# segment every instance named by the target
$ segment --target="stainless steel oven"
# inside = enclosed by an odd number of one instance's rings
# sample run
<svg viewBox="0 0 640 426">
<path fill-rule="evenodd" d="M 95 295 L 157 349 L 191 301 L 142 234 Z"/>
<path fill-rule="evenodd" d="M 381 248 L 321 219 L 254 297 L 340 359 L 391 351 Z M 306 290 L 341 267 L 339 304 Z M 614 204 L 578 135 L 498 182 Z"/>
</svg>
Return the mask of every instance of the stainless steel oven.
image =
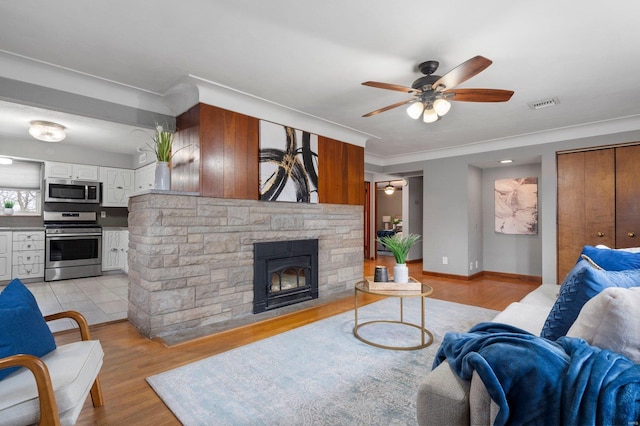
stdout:
<svg viewBox="0 0 640 426">
<path fill-rule="evenodd" d="M 44 212 L 45 236 L 45 281 L 50 281 L 73 278 L 87 277 L 101 275 L 102 253 L 102 228 L 97 224 L 95 212 Z"/>
</svg>

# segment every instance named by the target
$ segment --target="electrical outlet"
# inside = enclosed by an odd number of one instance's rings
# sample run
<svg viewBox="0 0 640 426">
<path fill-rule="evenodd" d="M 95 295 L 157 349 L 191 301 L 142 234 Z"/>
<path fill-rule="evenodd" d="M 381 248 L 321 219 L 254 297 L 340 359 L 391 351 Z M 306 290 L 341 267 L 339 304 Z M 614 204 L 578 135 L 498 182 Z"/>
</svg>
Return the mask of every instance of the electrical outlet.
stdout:
<svg viewBox="0 0 640 426">
<path fill-rule="evenodd" d="M 477 259 L 475 262 L 475 267 L 477 270 L 479 266 L 477 265 L 479 265 Z"/>
<path fill-rule="evenodd" d="M 442 262 L 445 265 L 449 264 L 448 263 L 448 257 L 444 256 L 443 255 Z"/>
<path fill-rule="evenodd" d="M 472 271 L 473 269 L 473 262 L 470 262 L 469 266 L 469 270 Z"/>
<path fill-rule="evenodd" d="M 101 211 L 100 213 L 100 217 L 102 218 L 106 218 L 106 211 Z"/>
</svg>

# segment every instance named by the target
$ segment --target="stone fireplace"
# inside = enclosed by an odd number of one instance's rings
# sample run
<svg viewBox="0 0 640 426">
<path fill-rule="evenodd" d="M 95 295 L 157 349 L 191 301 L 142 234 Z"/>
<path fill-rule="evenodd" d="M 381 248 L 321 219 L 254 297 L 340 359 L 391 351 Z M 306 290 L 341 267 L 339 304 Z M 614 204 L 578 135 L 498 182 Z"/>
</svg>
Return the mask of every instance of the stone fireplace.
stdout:
<svg viewBox="0 0 640 426">
<path fill-rule="evenodd" d="M 258 313 L 301 302 L 318 298 L 318 239 L 302 240 L 254 243 L 254 298 L 253 313 Z"/>
<path fill-rule="evenodd" d="M 129 277 L 130 281 L 128 319 L 147 337 L 163 336 L 197 327 L 217 324 L 240 318 L 259 322 L 263 316 L 254 313 L 254 248 L 256 244 L 304 240 L 317 240 L 317 292 L 319 301 L 352 288 L 363 276 L 363 247 L 364 209 L 362 205 L 285 203 L 204 197 L 194 194 L 151 190 L 131 197 L 129 204 Z M 283 272 L 280 283 L 285 290 L 282 294 L 289 297 L 291 272 Z M 308 271 L 301 265 L 297 265 L 296 279 L 306 283 Z"/>
</svg>

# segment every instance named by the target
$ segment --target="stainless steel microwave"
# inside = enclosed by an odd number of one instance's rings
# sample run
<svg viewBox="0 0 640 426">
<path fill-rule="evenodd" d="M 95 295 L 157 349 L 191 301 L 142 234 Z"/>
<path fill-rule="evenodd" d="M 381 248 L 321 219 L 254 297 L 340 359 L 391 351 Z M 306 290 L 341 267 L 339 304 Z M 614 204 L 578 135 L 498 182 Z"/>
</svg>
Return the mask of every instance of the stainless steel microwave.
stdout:
<svg viewBox="0 0 640 426">
<path fill-rule="evenodd" d="M 91 181 L 82 181 L 67 179 L 50 178 L 45 180 L 45 202 L 89 203 L 100 203 L 100 183 Z"/>
</svg>

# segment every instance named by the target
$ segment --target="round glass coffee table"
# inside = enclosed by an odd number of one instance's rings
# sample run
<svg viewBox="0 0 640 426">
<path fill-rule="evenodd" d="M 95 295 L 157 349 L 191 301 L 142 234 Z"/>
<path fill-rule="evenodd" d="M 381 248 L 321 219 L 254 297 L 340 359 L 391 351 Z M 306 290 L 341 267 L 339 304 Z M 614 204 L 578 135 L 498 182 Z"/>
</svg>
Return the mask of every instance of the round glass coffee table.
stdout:
<svg viewBox="0 0 640 426">
<path fill-rule="evenodd" d="M 425 328 L 425 309 L 424 302 L 426 297 L 433 293 L 433 288 L 423 283 L 420 290 L 374 290 L 369 288 L 368 280 L 357 282 L 354 288 L 354 301 L 355 323 L 353 330 L 354 336 L 363 342 L 373 346 L 386 349 L 401 350 L 413 350 L 425 348 L 433 343 L 433 335 L 429 330 Z M 391 346 L 380 344 L 364 338 L 359 334 L 359 330 L 365 326 L 381 323 L 400 324 L 406 326 L 416 328 L 420 331 L 420 343 L 412 346 Z M 366 293 L 379 296 L 394 297 L 399 299 L 399 320 L 374 320 L 365 322 L 358 324 L 358 293 Z M 421 324 L 416 324 L 404 320 L 404 304 L 403 302 L 405 298 L 420 298 L 421 305 Z"/>
</svg>

